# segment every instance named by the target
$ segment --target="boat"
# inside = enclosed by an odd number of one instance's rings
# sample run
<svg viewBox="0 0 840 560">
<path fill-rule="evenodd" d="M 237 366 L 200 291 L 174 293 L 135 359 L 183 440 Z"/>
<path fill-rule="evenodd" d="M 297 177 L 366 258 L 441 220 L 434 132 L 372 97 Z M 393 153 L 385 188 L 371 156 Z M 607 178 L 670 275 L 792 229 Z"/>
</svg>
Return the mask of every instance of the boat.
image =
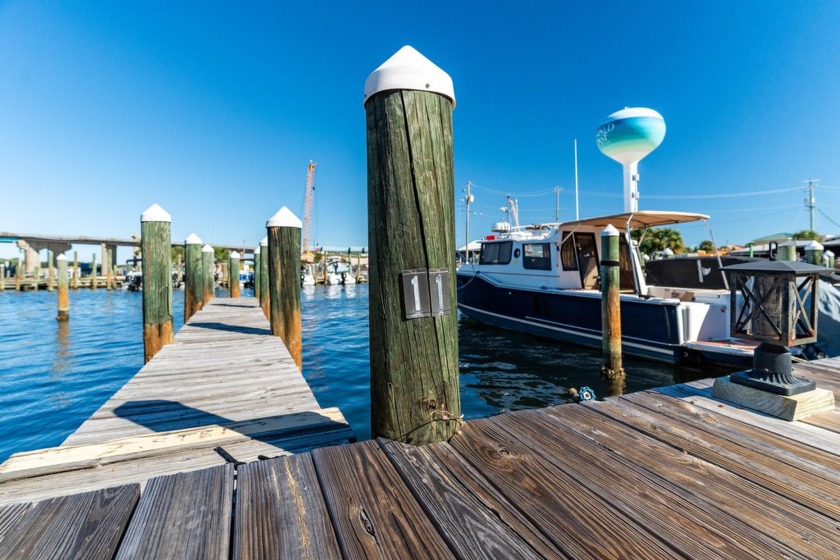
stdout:
<svg viewBox="0 0 840 560">
<path fill-rule="evenodd" d="M 464 315 L 487 324 L 586 346 L 601 347 L 601 295 L 599 277 L 601 232 L 610 224 L 620 231 L 620 302 L 623 350 L 625 354 L 684 366 L 750 367 L 755 343 L 730 337 L 730 292 L 726 289 L 697 289 L 649 284 L 645 279 L 640 252 L 629 234 L 634 229 L 673 225 L 710 219 L 706 214 L 660 211 L 625 211 L 625 213 L 557 223 L 512 227 L 504 221 L 494 224 L 492 233 L 481 240 L 481 250 L 476 262 L 462 264 L 457 270 L 458 308 Z"/>
<path fill-rule="evenodd" d="M 315 276 L 312 274 L 311 265 L 308 264 L 301 267 L 301 286 L 316 286 Z"/>
</svg>

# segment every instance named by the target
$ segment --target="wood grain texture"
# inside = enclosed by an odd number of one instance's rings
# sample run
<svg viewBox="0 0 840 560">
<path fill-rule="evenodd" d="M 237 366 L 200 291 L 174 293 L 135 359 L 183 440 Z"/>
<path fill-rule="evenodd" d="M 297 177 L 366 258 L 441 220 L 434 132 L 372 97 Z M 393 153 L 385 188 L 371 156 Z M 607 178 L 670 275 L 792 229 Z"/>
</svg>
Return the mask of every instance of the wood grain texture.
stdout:
<svg viewBox="0 0 840 560">
<path fill-rule="evenodd" d="M 470 462 L 565 554 L 574 558 L 662 558 L 681 557 L 679 553 L 667 547 L 654 535 L 648 533 L 642 525 L 622 514 L 619 508 L 597 497 L 577 480 L 548 462 L 539 454 L 528 448 L 527 442 L 514 437 L 488 420 L 471 421 L 449 443 Z"/>
<path fill-rule="evenodd" d="M 536 410 L 493 418 L 497 424 L 510 432 L 513 437 L 529 442 L 529 446 L 566 473 L 578 480 L 580 486 L 612 505 L 628 518 L 636 520 L 665 545 L 692 558 L 735 558 L 750 554 L 758 554 L 766 558 L 776 556 L 778 547 L 752 536 L 734 519 L 727 519 L 717 510 L 708 510 L 697 506 L 693 498 L 673 491 L 670 486 L 635 469 L 601 447 L 594 445 L 576 430 L 556 422 L 554 417 Z"/>
<path fill-rule="evenodd" d="M 139 496 L 139 486 L 135 484 L 46 500 L 33 505 L 20 517 L 0 542 L 0 558 L 7 559 L 40 558 L 112 558 Z"/>
<path fill-rule="evenodd" d="M 460 413 L 455 274 L 451 249 L 455 246 L 452 123 L 452 105 L 447 98 L 433 93 L 414 91 L 386 91 L 367 100 L 368 218 L 370 257 L 370 275 L 371 409 L 373 434 L 408 443 L 421 444 L 449 439 L 455 430 Z M 452 309 L 448 314 L 406 320 L 404 316 L 400 277 L 402 270 L 441 268 L 449 270 L 449 291 Z"/>
<path fill-rule="evenodd" d="M 437 530 L 458 558 L 466 559 L 529 558 L 543 558 L 516 531 L 499 518 L 494 510 L 486 508 L 484 502 L 474 495 L 466 485 L 462 484 L 456 475 L 430 453 L 429 447 L 434 445 L 445 446 L 445 443 L 417 447 L 379 438 L 378 443 L 392 462 Z"/>
<path fill-rule="evenodd" d="M 174 333 L 173 318 L 171 266 L 171 239 L 169 222 L 141 222 L 141 238 L 143 285 L 143 316 L 144 358 L 147 363 L 165 345 L 172 343 Z"/>
<path fill-rule="evenodd" d="M 348 446 L 340 446 L 317 449 L 312 452 L 313 461 L 333 525 L 336 529 L 341 552 L 345 558 L 453 558 L 452 554 L 385 455 L 373 440 Z"/>
<path fill-rule="evenodd" d="M 706 500 L 714 507 L 750 527 L 750 532 L 757 538 L 771 539 L 792 551 L 802 551 L 815 558 L 822 558 L 830 551 L 829 555 L 840 553 L 836 543 L 832 544 L 835 522 L 775 492 L 773 488 L 767 488 L 684 451 L 679 447 L 651 445 L 650 439 L 658 440 L 662 424 L 655 423 L 639 432 L 636 422 L 630 422 L 637 414 L 627 407 L 609 406 L 583 406 L 578 422 L 588 422 L 601 441 L 610 433 L 603 429 L 604 424 L 621 435 L 621 441 L 612 444 L 611 449 L 654 472 L 662 479 L 672 481 L 679 487 L 694 494 L 699 499 Z"/>
<path fill-rule="evenodd" d="M 155 478 L 149 481 L 116 555 L 116 559 L 199 558 L 207 560 L 226 559 L 229 553 L 234 471 L 233 465 L 228 464 L 210 469 Z"/>
<path fill-rule="evenodd" d="M 245 560 L 269 558 L 286 558 L 305 559 L 336 558 L 340 556 L 338 542 L 319 485 L 310 454 L 302 454 L 283 458 L 254 462 L 239 468 L 236 501 L 236 516 L 233 541 L 233 559 Z"/>
</svg>

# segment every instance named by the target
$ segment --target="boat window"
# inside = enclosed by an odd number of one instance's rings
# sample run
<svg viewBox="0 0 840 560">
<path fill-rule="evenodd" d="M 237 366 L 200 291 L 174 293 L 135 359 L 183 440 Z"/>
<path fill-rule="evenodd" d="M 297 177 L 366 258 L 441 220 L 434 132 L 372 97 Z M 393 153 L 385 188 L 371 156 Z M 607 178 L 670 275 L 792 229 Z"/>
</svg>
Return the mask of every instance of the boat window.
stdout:
<svg viewBox="0 0 840 560">
<path fill-rule="evenodd" d="M 523 265 L 525 269 L 546 270 L 551 270 L 550 244 L 546 243 L 541 243 L 537 244 L 523 244 L 523 253 L 524 251 Z"/>
<path fill-rule="evenodd" d="M 619 262 L 620 290 L 627 291 L 635 291 L 635 282 L 632 267 L 631 255 L 624 235 L 619 237 Z"/>
<path fill-rule="evenodd" d="M 564 270 L 578 270 L 578 265 L 576 255 L 574 240 L 574 235 L 564 231 L 562 235 L 564 240 L 562 243 L 560 250 L 560 255 L 562 266 Z"/>
<path fill-rule="evenodd" d="M 503 242 L 483 243 L 480 258 L 480 264 L 509 264 L 511 260 L 512 244 L 512 240 Z"/>
</svg>

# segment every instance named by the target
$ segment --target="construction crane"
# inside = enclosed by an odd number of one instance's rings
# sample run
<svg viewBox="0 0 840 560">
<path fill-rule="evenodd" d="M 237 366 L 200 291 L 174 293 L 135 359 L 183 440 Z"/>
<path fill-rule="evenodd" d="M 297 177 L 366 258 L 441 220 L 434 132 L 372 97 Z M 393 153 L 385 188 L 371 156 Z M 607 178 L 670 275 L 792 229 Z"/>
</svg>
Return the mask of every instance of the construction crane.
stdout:
<svg viewBox="0 0 840 560">
<path fill-rule="evenodd" d="M 310 160 L 307 172 L 304 210 L 304 214 L 302 248 L 302 255 L 305 261 L 311 262 L 313 258 L 313 254 L 310 250 L 312 212 L 314 196 L 315 180 L 315 168 L 317 164 Z"/>
</svg>

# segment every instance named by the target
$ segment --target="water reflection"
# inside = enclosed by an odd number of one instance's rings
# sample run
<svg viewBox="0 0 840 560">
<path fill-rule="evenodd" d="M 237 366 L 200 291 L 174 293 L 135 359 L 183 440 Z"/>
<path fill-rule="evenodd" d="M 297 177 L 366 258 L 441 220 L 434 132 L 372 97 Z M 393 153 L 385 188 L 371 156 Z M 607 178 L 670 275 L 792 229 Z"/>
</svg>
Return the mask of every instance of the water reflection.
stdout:
<svg viewBox="0 0 840 560">
<path fill-rule="evenodd" d="M 70 321 L 56 321 L 57 328 L 55 339 L 55 351 L 52 364 L 51 375 L 52 380 L 59 378 L 64 374 L 70 372 L 73 365 L 70 343 L 71 324 Z"/>
</svg>

